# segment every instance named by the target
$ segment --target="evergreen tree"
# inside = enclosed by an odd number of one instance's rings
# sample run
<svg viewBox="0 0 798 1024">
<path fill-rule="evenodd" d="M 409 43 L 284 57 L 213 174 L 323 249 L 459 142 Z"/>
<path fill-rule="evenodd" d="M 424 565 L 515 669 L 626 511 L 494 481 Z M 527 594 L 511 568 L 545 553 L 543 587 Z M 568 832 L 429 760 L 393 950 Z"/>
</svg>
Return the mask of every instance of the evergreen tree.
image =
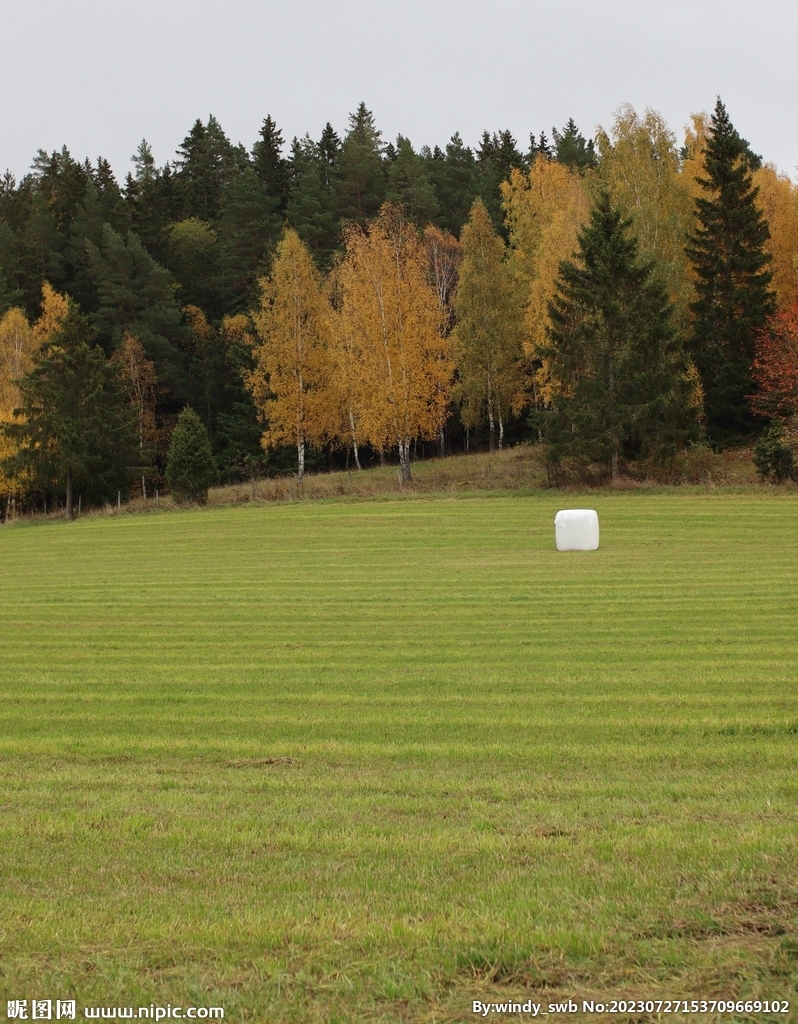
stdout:
<svg viewBox="0 0 798 1024">
<path fill-rule="evenodd" d="M 322 165 L 325 169 L 325 183 L 329 188 L 332 184 L 334 168 L 336 167 L 341 148 L 341 141 L 329 122 L 327 122 L 318 145 L 319 154 Z"/>
<path fill-rule="evenodd" d="M 279 201 L 274 197 L 253 168 L 246 168 L 239 174 L 234 176 L 225 186 L 222 193 L 220 216 L 218 222 L 219 256 L 218 267 L 220 278 L 222 306 L 225 314 L 235 313 L 244 309 L 253 297 L 253 290 L 258 276 L 266 273 L 269 256 L 279 236 L 282 224 Z"/>
<path fill-rule="evenodd" d="M 530 167 L 539 156 L 547 160 L 553 159 L 555 154 L 544 132 L 541 132 L 537 143 L 533 132 L 530 135 L 530 149 L 527 160 Z"/>
<path fill-rule="evenodd" d="M 207 500 L 208 488 L 216 481 L 217 473 L 206 428 L 193 408 L 186 407 L 180 415 L 173 431 L 169 451 L 166 472 L 166 477 L 173 495 L 178 502 L 204 504 Z"/>
<path fill-rule="evenodd" d="M 253 165 L 256 175 L 267 191 L 268 196 L 276 202 L 278 211 L 283 213 L 288 201 L 291 184 L 291 168 L 289 162 L 281 156 L 284 142 L 281 132 L 271 117 L 267 115 L 260 130 L 260 137 L 253 147 Z"/>
<path fill-rule="evenodd" d="M 381 132 L 376 128 L 372 112 L 361 102 L 355 112 L 349 115 L 349 129 L 338 159 L 338 191 L 342 218 L 361 224 L 376 216 L 385 198 L 386 184 L 382 158 Z"/>
<path fill-rule="evenodd" d="M 435 220 L 438 204 L 434 189 L 428 176 L 424 159 L 415 152 L 409 139 L 398 135 L 394 159 L 388 164 L 387 175 L 388 181 L 387 200 L 402 205 L 408 218 L 421 227 Z"/>
<path fill-rule="evenodd" d="M 215 117 L 210 115 L 206 126 L 198 118 L 178 150 L 178 180 L 183 206 L 183 217 L 196 217 L 208 221 L 214 220 L 218 214 L 223 186 L 242 164 L 242 154 L 233 147 Z"/>
<path fill-rule="evenodd" d="M 19 383 L 22 419 L 4 428 L 16 442 L 17 450 L 8 468 L 13 472 L 25 476 L 45 492 L 63 488 L 66 494 L 65 517 L 72 520 L 74 492 L 84 486 L 93 498 L 112 497 L 115 491 L 126 487 L 125 468 L 135 457 L 132 415 L 122 382 L 114 366 L 93 342 L 93 333 L 86 318 L 70 303 L 66 316 L 60 327 L 33 356 L 33 368 Z"/>
<path fill-rule="evenodd" d="M 173 391 L 178 399 L 184 395 L 185 371 L 181 354 L 176 346 L 184 335 L 180 312 L 176 305 L 169 272 L 155 262 L 134 234 L 130 233 L 126 241 L 108 225 L 104 225 L 101 248 L 87 240 L 86 245 L 90 260 L 92 280 L 98 295 L 98 309 L 92 318 L 101 342 L 108 352 L 120 346 L 125 332 L 137 337 L 144 347 L 147 356 L 155 365 L 160 384 Z"/>
<path fill-rule="evenodd" d="M 575 261 L 562 261 L 555 297 L 549 304 L 548 344 L 541 353 L 551 373 L 554 395 L 551 406 L 542 417 L 554 463 L 571 456 L 584 465 L 601 464 L 617 480 L 624 459 L 656 455 L 689 438 L 691 417 L 687 365 L 671 322 L 673 305 L 661 285 L 652 279 L 652 267 L 638 263 L 636 241 L 629 233 L 630 224 L 613 208 L 606 192 L 600 193 L 587 225 L 580 233 Z"/>
<path fill-rule="evenodd" d="M 702 377 L 709 436 L 716 442 L 732 441 L 751 433 L 755 428 L 746 399 L 752 390 L 751 365 L 754 358 L 756 337 L 775 308 L 771 282 L 770 257 L 765 248 L 770 236 L 767 222 L 755 203 L 758 191 L 752 184 L 752 164 L 756 163 L 747 142 L 741 138 L 731 123 L 724 105 L 719 98 L 712 116 L 705 156 L 706 176 L 697 180 L 705 194 L 696 199 L 697 228 L 686 251 L 694 269 L 696 298 L 692 305 L 694 358 Z"/>
<path fill-rule="evenodd" d="M 561 133 L 553 127 L 552 132 L 555 145 L 555 154 L 557 161 L 567 166 L 575 168 L 581 172 L 597 164 L 593 140 L 587 140 L 579 131 L 573 119 L 569 118 Z"/>
<path fill-rule="evenodd" d="M 426 159 L 429 178 L 434 190 L 439 206 L 435 223 L 458 237 L 467 219 L 476 194 L 476 162 L 472 150 L 465 146 L 459 133 L 454 133 L 443 154 L 438 148 Z"/>
<path fill-rule="evenodd" d="M 336 139 L 325 135 L 317 146 L 308 136 L 301 140 L 294 139 L 292 149 L 293 184 L 286 213 L 288 223 L 312 252 L 317 266 L 321 269 L 326 269 L 340 240 L 340 221 L 338 215 L 338 197 L 333 185 L 333 177 L 335 173 Z"/>
<path fill-rule="evenodd" d="M 93 180 L 89 180 L 82 203 L 78 206 L 70 230 L 65 250 L 66 265 L 67 290 L 84 311 L 96 309 L 97 301 L 96 289 L 91 274 L 91 265 L 85 244 L 87 240 L 99 247 L 102 243 L 102 235 L 103 227 L 107 220 L 99 192 Z"/>
<path fill-rule="evenodd" d="M 513 168 L 522 169 L 523 159 L 517 149 L 515 140 L 509 130 L 498 133 L 483 132 L 476 156 L 476 191 L 489 213 L 496 230 L 505 235 L 504 220 L 501 207 L 501 183 L 508 179 Z"/>
<path fill-rule="evenodd" d="M 171 225 L 168 231 L 167 251 L 164 261 L 165 266 L 171 271 L 178 286 L 176 299 L 181 308 L 186 305 L 197 305 L 216 316 L 221 316 L 223 312 L 219 286 L 219 248 L 217 233 L 210 224 L 195 217 Z"/>
</svg>

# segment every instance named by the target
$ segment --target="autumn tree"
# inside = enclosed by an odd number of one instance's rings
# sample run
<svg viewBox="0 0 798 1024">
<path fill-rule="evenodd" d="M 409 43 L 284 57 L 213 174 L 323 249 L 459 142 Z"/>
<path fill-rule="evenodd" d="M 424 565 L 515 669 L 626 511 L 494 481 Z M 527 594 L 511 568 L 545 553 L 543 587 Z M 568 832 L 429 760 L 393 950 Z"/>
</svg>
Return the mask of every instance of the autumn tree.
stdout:
<svg viewBox="0 0 798 1024">
<path fill-rule="evenodd" d="M 766 220 L 757 205 L 757 190 L 752 181 L 752 153 L 732 124 L 719 98 L 712 116 L 705 154 L 706 175 L 697 181 L 704 193 L 696 200 L 697 228 L 690 238 L 687 251 L 695 276 L 696 299 L 692 302 L 694 359 L 703 379 L 709 435 L 716 441 L 732 440 L 748 433 L 752 427 L 746 399 L 752 388 L 750 367 L 754 357 L 756 336 L 774 309 L 771 260 L 767 247 L 770 236 Z"/>
<path fill-rule="evenodd" d="M 579 230 L 587 221 L 590 205 L 584 181 L 577 171 L 539 154 L 526 175 L 516 170 L 502 187 L 504 210 L 509 233 L 514 276 L 526 293 L 523 327 L 523 350 L 529 365 L 534 369 L 533 386 L 535 404 L 546 404 L 551 398 L 551 380 L 547 364 L 541 353 L 547 344 L 547 331 L 549 327 L 549 304 L 554 297 L 561 263 L 571 257 L 576 249 Z"/>
<path fill-rule="evenodd" d="M 387 203 L 367 230 L 352 224 L 345 233 L 346 253 L 341 269 L 342 305 L 342 329 L 358 351 L 360 368 L 358 387 L 363 435 L 379 452 L 397 446 L 403 481 L 410 481 L 410 450 L 413 439 L 436 437 L 443 409 L 448 407 L 453 369 L 448 340 L 440 332 L 441 315 L 436 294 L 428 282 L 428 258 L 417 229 L 405 217 L 400 207 Z"/>
<path fill-rule="evenodd" d="M 31 369 L 19 383 L 21 418 L 4 428 L 18 448 L 6 468 L 36 481 L 42 489 L 61 488 L 65 490 L 65 516 L 72 519 L 74 489 L 86 484 L 97 497 L 124 485 L 127 466 L 135 456 L 131 441 L 132 436 L 130 408 L 115 365 L 107 361 L 101 348 L 94 343 L 94 334 L 87 320 L 70 304 L 63 321 L 34 354 Z"/>
<path fill-rule="evenodd" d="M 550 305 L 549 343 L 544 353 L 551 370 L 554 398 L 541 419 L 554 463 L 570 457 L 585 465 L 602 464 L 613 480 L 619 479 L 623 459 L 657 454 L 678 443 L 683 443 L 690 435 L 692 389 L 687 365 L 672 324 L 673 306 L 661 284 L 654 279 L 651 265 L 641 264 L 629 220 L 624 220 L 603 191 L 591 211 L 589 223 L 579 234 L 576 258 L 562 262 L 556 293 Z"/>
<path fill-rule="evenodd" d="M 681 174 L 680 159 L 675 137 L 660 114 L 649 108 L 641 117 L 630 104 L 626 104 L 617 109 L 611 130 L 598 129 L 596 139 L 599 156 L 598 179 L 624 217 L 630 219 L 638 243 L 640 259 L 651 263 L 654 275 L 674 301 L 679 328 L 686 329 L 689 318 L 689 304 L 693 296 L 685 250 L 686 239 L 693 226 L 693 205 L 689 184 Z"/>
<path fill-rule="evenodd" d="M 331 417 L 329 335 L 329 313 L 319 274 L 308 250 L 295 231 L 286 230 L 276 252 L 271 277 L 263 282 L 261 306 L 254 318 L 261 342 L 255 351 L 256 366 L 247 379 L 260 416 L 267 425 L 261 443 L 266 451 L 282 444 L 296 444 L 298 460 L 298 484 L 303 482 L 306 444 L 319 445 L 329 435 Z"/>
<path fill-rule="evenodd" d="M 66 297 L 56 292 L 46 281 L 42 290 L 42 313 L 32 328 L 22 310 L 15 308 L 8 310 L 0 320 L 0 493 L 4 493 L 8 500 L 14 491 L 18 491 L 21 482 L 19 477 L 15 480 L 2 469 L 2 464 L 11 464 L 18 448 L 12 436 L 2 431 L 2 426 L 20 422 L 19 407 L 21 403 L 20 382 L 31 370 L 34 356 L 44 341 L 59 329 L 65 317 L 68 306 Z"/>
<path fill-rule="evenodd" d="M 753 173 L 753 186 L 757 189 L 756 204 L 767 221 L 770 237 L 765 244 L 765 250 L 770 254 L 776 305 L 778 311 L 786 311 L 798 301 L 798 269 L 795 262 L 798 257 L 798 188 L 786 174 L 780 174 L 772 164 L 765 164 Z"/>
<path fill-rule="evenodd" d="M 32 354 L 35 349 L 36 338 L 22 310 L 12 307 L 0 318 L 0 426 L 14 422 L 14 411 L 20 404 L 18 382 L 30 368 Z M 15 448 L 12 438 L 0 432 L 0 493 L 5 496 L 8 504 L 16 488 L 12 480 L 1 467 L 13 455 Z"/>
<path fill-rule="evenodd" d="M 147 498 L 146 480 L 147 472 L 158 437 L 158 432 L 155 412 L 157 379 L 154 364 L 147 358 L 143 347 L 137 338 L 126 333 L 121 347 L 114 356 L 120 375 L 128 394 L 134 417 L 135 429 L 135 439 L 137 444 L 141 477 L 142 497 Z"/>
<path fill-rule="evenodd" d="M 787 423 L 791 421 L 797 428 L 798 406 L 798 302 L 788 308 L 770 317 L 765 328 L 757 334 L 755 357 L 752 368 L 756 389 L 751 398 L 752 408 L 755 414 L 769 417 Z"/>
<path fill-rule="evenodd" d="M 457 393 L 462 403 L 464 423 L 475 427 L 488 418 L 491 453 L 495 450 L 497 424 L 499 449 L 502 445 L 506 417 L 511 410 L 518 411 L 525 402 L 521 344 L 521 307 L 503 242 L 493 228 L 489 214 L 481 200 L 476 200 L 462 234 L 463 257 L 454 305 L 457 322 L 454 330 L 459 378 Z"/>
<path fill-rule="evenodd" d="M 454 325 L 454 297 L 456 293 L 463 256 L 463 246 L 452 234 L 433 225 L 428 225 L 424 232 L 424 243 L 428 259 L 428 279 L 435 292 L 441 317 L 439 329 L 443 338 L 449 337 Z M 438 432 L 439 456 L 445 455 L 445 422 L 448 410 L 441 408 Z"/>
</svg>

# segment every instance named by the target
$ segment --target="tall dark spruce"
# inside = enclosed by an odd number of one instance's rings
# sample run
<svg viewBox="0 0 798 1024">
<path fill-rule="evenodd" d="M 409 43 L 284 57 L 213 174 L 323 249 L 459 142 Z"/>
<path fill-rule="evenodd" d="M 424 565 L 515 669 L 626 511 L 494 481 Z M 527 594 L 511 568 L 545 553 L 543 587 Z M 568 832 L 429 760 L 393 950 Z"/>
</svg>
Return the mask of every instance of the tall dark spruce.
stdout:
<svg viewBox="0 0 798 1024">
<path fill-rule="evenodd" d="M 553 462 L 557 465 L 570 458 L 583 466 L 600 466 L 614 479 L 618 479 L 624 461 L 648 457 L 662 457 L 694 434 L 696 427 L 684 354 L 672 323 L 672 303 L 661 286 L 652 279 L 652 266 L 637 262 L 637 243 L 606 193 L 602 193 L 593 207 L 588 225 L 580 232 L 575 260 L 562 262 L 555 296 L 549 305 L 550 326 L 544 354 L 558 393 L 541 420 Z"/>
<path fill-rule="evenodd" d="M 756 429 L 746 397 L 753 391 L 751 365 L 755 356 L 755 337 L 775 308 L 771 283 L 770 256 L 765 247 L 770 236 L 767 222 L 755 203 L 758 191 L 752 182 L 752 171 L 759 162 L 732 124 L 719 98 L 712 116 L 706 152 L 706 177 L 698 179 L 705 194 L 696 200 L 697 227 L 686 250 L 695 272 L 696 300 L 692 303 L 694 360 L 700 372 L 704 390 L 708 435 L 716 443 L 733 443 Z"/>
</svg>

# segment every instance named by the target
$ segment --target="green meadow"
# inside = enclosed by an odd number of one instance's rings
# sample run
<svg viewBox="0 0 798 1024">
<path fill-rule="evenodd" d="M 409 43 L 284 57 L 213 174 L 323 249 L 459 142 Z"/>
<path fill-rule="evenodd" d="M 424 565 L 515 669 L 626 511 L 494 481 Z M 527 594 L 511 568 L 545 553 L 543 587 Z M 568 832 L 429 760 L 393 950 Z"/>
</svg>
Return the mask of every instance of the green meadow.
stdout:
<svg viewBox="0 0 798 1024">
<path fill-rule="evenodd" d="M 687 490 L 331 500 L 94 518 L 0 528 L 0 998 L 76 998 L 79 1006 L 222 1005 L 229 1022 L 476 1021 L 471 1000 L 588 998 L 739 999 L 798 999 L 798 497 L 795 492 Z M 597 553 L 556 553 L 552 518 L 559 507 L 596 507 L 603 532 Z M 784 1020 L 785 1015 L 737 1014 L 735 1019 Z"/>
</svg>

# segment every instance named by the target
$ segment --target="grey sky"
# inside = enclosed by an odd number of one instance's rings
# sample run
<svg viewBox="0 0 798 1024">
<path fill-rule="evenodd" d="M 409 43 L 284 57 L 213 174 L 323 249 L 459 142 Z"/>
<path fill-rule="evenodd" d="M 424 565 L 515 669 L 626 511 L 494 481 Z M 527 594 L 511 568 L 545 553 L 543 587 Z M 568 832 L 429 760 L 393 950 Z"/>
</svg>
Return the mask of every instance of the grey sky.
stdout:
<svg viewBox="0 0 798 1024">
<path fill-rule="evenodd" d="M 586 135 L 611 122 L 613 112 L 623 101 L 660 110 L 680 138 L 690 112 L 710 108 L 720 92 L 736 127 L 764 157 L 795 178 L 798 149 L 795 114 L 798 97 L 798 4 L 793 0 L 603 0 L 503 0 L 404 0 L 403 4 L 361 0 L 275 2 L 271 0 L 69 0 L 4 1 L 0 89 L 3 97 L 0 142 L 0 167 L 24 174 L 38 148 L 68 147 L 77 158 L 107 156 L 121 179 L 131 167 L 130 157 L 142 136 L 149 140 L 159 165 L 170 158 L 196 118 L 215 114 L 232 141 L 252 145 L 264 116 L 271 112 L 287 139 L 307 132 L 317 139 L 327 119 L 343 134 L 349 113 L 362 98 L 372 110 L 385 139 L 407 134 L 416 146 L 444 144 L 456 129 L 474 146 L 482 130 L 510 128 L 526 149 L 529 132 L 562 125 L 571 115 Z"/>
</svg>

